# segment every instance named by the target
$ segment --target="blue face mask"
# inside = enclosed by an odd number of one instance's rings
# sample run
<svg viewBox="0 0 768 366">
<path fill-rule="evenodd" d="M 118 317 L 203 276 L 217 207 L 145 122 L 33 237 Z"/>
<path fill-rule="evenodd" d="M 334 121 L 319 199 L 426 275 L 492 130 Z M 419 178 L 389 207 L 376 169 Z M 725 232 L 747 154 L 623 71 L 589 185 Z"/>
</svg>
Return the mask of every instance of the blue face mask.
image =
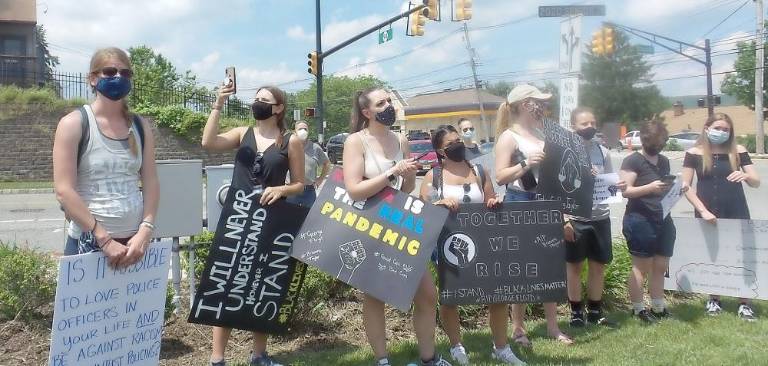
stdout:
<svg viewBox="0 0 768 366">
<path fill-rule="evenodd" d="M 128 95 L 132 87 L 131 80 L 127 78 L 116 76 L 110 77 L 100 78 L 97 83 L 95 89 L 110 100 L 116 101 L 121 99 Z"/>
<path fill-rule="evenodd" d="M 719 145 L 724 143 L 727 142 L 730 136 L 730 133 L 728 132 L 712 129 L 711 128 L 707 130 L 707 136 L 709 140 L 712 144 Z"/>
</svg>

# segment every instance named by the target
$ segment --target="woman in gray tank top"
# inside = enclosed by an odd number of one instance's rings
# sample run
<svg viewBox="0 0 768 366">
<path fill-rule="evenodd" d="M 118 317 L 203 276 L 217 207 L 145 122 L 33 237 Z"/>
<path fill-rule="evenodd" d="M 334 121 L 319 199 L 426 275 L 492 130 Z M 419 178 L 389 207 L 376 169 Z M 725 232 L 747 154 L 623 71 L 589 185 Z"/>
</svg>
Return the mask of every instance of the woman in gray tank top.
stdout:
<svg viewBox="0 0 768 366">
<path fill-rule="evenodd" d="M 68 237 L 64 255 L 69 255 L 98 250 L 103 251 L 111 267 L 125 267 L 137 262 L 142 258 L 151 238 L 158 204 L 159 188 L 154 156 L 154 140 L 147 122 L 130 113 L 125 99 L 130 91 L 132 72 L 129 58 L 123 50 L 116 48 L 105 48 L 95 52 L 90 63 L 89 82 L 97 98 L 90 104 L 70 113 L 61 119 L 56 130 L 53 151 L 54 184 L 56 195 L 69 220 Z"/>
</svg>

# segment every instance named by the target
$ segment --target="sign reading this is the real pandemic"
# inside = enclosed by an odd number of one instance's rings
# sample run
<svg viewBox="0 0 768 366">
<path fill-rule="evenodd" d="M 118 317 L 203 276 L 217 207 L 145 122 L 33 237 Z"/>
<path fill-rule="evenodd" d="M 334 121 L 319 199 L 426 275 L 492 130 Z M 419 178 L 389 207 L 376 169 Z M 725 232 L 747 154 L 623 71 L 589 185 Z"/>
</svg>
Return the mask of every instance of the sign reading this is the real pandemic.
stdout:
<svg viewBox="0 0 768 366">
<path fill-rule="evenodd" d="M 292 256 L 384 302 L 404 311 L 409 309 L 448 213 L 446 209 L 438 207 L 388 187 L 364 201 L 353 201 L 344 189 L 342 170 L 338 167 L 329 176 L 296 239 Z"/>
<path fill-rule="evenodd" d="M 718 219 L 715 225 L 701 219 L 674 217 L 677 234 L 674 256 L 670 258 L 669 267 L 665 282 L 665 289 L 688 292 L 754 299 L 768 300 L 768 220 L 750 220 Z"/>
<path fill-rule="evenodd" d="M 533 303 L 561 301 L 566 298 L 565 251 L 563 235 L 563 218 L 559 202 L 551 201 L 505 202 L 489 210 L 484 204 L 462 204 L 456 213 L 451 213 L 438 243 L 440 288 L 440 303 L 447 304 Z"/>
<path fill-rule="evenodd" d="M 574 133 L 563 128 L 553 121 L 544 121 L 545 147 L 545 157 L 540 167 L 537 189 L 537 199 L 561 201 L 562 212 L 572 215 L 585 218 L 591 217 L 593 198 L 594 179 L 591 172 L 592 167 L 582 139 Z"/>
<path fill-rule="evenodd" d="M 100 252 L 69 256 L 60 259 L 48 364 L 52 366 L 79 365 L 157 365 L 159 360 L 168 275 L 171 258 L 171 243 L 167 241 L 153 244 L 148 247 L 143 258 L 137 263 L 122 269 L 109 268 L 106 256 Z"/>
<path fill-rule="evenodd" d="M 255 155 L 249 147 L 241 147 L 237 154 L 232 182 L 223 207 L 202 277 L 194 298 L 188 322 L 271 333 L 278 333 L 286 330 L 294 310 L 305 273 L 306 266 L 289 255 L 295 235 L 307 214 L 308 209 L 279 200 L 270 205 L 263 206 L 259 204 L 260 195 L 254 189 L 251 170 Z"/>
</svg>

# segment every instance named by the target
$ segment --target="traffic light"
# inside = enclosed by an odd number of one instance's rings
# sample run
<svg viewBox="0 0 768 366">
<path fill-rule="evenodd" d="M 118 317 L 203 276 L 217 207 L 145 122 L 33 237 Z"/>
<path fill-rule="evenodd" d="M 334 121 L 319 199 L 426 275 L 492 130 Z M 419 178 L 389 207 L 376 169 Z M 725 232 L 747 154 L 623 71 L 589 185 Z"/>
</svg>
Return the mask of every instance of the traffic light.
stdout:
<svg viewBox="0 0 768 366">
<path fill-rule="evenodd" d="M 424 4 L 427 5 L 428 12 L 427 14 L 427 18 L 431 20 L 439 21 L 440 19 L 440 4 L 439 0 L 424 0 Z"/>
<path fill-rule="evenodd" d="M 426 22 L 426 16 L 429 12 L 428 8 L 422 9 L 424 10 L 414 12 L 409 15 L 408 22 L 408 26 L 406 35 L 411 36 L 424 36 L 424 26 Z"/>
<path fill-rule="evenodd" d="M 593 55 L 604 56 L 609 56 L 615 52 L 615 41 L 614 32 L 613 28 L 607 27 L 601 27 L 599 30 L 593 33 L 592 47 L 592 51 Z"/>
<path fill-rule="evenodd" d="M 309 52 L 308 57 L 309 61 L 307 63 L 309 67 L 308 68 L 308 72 L 316 76 L 318 75 L 319 68 L 318 55 L 316 51 L 314 51 L 310 53 Z"/>
<path fill-rule="evenodd" d="M 453 21 L 459 21 L 470 20 L 472 17 L 472 0 L 454 0 L 454 16 Z"/>
<path fill-rule="evenodd" d="M 605 49 L 604 42 L 603 33 L 602 29 L 601 29 L 593 33 L 593 37 L 591 47 L 593 55 L 599 56 L 605 54 Z"/>
<path fill-rule="evenodd" d="M 610 55 L 615 52 L 614 37 L 614 32 L 613 28 L 607 27 L 603 27 L 602 32 L 603 30 L 603 43 L 604 51 L 605 55 Z"/>
</svg>

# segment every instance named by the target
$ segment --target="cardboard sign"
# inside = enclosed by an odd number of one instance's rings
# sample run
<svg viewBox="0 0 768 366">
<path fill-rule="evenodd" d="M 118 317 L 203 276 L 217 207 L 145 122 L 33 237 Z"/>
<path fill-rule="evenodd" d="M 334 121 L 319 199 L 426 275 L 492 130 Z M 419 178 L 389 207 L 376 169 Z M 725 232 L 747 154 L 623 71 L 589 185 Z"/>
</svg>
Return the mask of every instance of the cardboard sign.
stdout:
<svg viewBox="0 0 768 366">
<path fill-rule="evenodd" d="M 490 210 L 483 204 L 461 204 L 457 213 L 451 213 L 438 243 L 440 288 L 440 300 L 442 304 L 538 303 L 563 301 L 566 297 L 565 248 L 563 236 L 563 218 L 558 201 L 525 201 L 504 203 Z"/>
<path fill-rule="evenodd" d="M 750 220 L 718 219 L 716 224 L 711 224 L 701 219 L 674 217 L 677 234 L 674 256 L 670 259 L 669 268 L 665 281 L 665 289 L 697 293 L 768 300 L 768 231 L 768 220 Z"/>
<path fill-rule="evenodd" d="M 604 174 L 599 174 L 594 177 L 593 205 L 620 203 L 623 201 L 623 195 L 617 185 L 620 179 L 618 173 L 608 173 Z"/>
<path fill-rule="evenodd" d="M 545 143 L 545 157 L 540 167 L 537 189 L 537 199 L 561 201 L 563 212 L 575 216 L 589 218 L 592 211 L 594 179 L 591 172 L 592 166 L 582 138 L 574 133 L 563 128 L 553 121 L 544 121 Z"/>
<path fill-rule="evenodd" d="M 241 147 L 237 153 L 232 181 L 219 220 L 205 268 L 190 311 L 188 322 L 271 333 L 278 333 L 286 330 L 293 312 L 303 280 L 306 267 L 291 257 L 290 252 L 294 237 L 307 214 L 308 209 L 279 200 L 268 206 L 260 206 L 259 201 L 260 196 L 254 189 L 251 170 L 254 155 L 250 147 Z"/>
<path fill-rule="evenodd" d="M 374 297 L 403 311 L 409 309 L 419 283 L 424 273 L 448 213 L 446 209 L 438 207 L 388 187 L 366 201 L 352 201 L 344 188 L 341 168 L 336 168 L 330 174 L 297 237 L 293 249 L 294 257 Z"/>
<path fill-rule="evenodd" d="M 670 214 L 671 210 L 677 202 L 681 199 L 683 195 L 682 188 L 682 182 L 679 177 L 675 179 L 674 183 L 664 197 L 662 198 L 661 203 L 663 213 L 661 218 L 664 219 Z"/>
<path fill-rule="evenodd" d="M 113 269 L 108 266 L 106 256 L 101 252 L 67 256 L 60 258 L 48 365 L 52 366 L 83 365 L 157 365 L 159 360 L 168 275 L 171 258 L 171 241 L 164 241 L 150 245 L 141 261 L 124 269 Z"/>
</svg>

